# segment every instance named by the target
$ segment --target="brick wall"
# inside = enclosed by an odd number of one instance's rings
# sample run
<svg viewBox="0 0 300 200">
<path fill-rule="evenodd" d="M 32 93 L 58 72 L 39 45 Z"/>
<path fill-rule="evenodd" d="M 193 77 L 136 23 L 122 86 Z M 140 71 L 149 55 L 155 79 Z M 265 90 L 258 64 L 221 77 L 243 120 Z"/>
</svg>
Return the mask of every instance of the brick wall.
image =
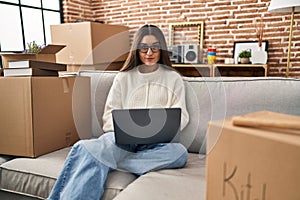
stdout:
<svg viewBox="0 0 300 200">
<path fill-rule="evenodd" d="M 285 71 L 287 59 L 287 53 L 290 18 L 290 14 L 279 14 L 269 13 L 267 10 L 270 0 L 232 0 L 230 1 L 218 0 L 145 0 L 141 1 L 135 0 L 63 0 L 64 16 L 65 22 L 70 22 L 78 20 L 85 21 L 91 21 L 96 20 L 103 21 L 108 24 L 121 24 L 129 26 L 131 28 L 131 35 L 135 32 L 137 28 L 146 23 L 158 25 L 164 32 L 168 41 L 168 24 L 176 22 L 191 22 L 204 21 L 204 49 L 213 46 L 217 48 L 218 63 L 223 63 L 225 58 L 230 58 L 233 54 L 233 47 L 234 41 L 256 40 L 255 21 L 261 17 L 264 19 L 264 35 L 263 39 L 269 41 L 268 53 L 269 76 L 285 76 Z M 291 55 L 291 61 L 290 76 L 300 77 L 300 15 L 298 12 L 295 17 Z M 175 41 L 188 41 L 196 42 L 195 30 L 184 30 L 175 36 Z M 180 35 L 184 32 L 185 36 Z"/>
<path fill-rule="evenodd" d="M 91 2 L 93 1 L 87 0 L 62 0 L 63 4 L 64 22 L 86 21 L 91 21 L 93 18 L 94 13 L 92 11 L 92 7 Z"/>
</svg>

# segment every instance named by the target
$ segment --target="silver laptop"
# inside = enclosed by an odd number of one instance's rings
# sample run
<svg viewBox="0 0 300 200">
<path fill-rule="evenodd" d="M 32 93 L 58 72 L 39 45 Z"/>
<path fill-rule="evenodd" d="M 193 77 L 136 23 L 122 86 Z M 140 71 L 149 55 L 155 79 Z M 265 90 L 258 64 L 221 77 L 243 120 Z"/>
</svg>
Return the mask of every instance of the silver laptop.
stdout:
<svg viewBox="0 0 300 200">
<path fill-rule="evenodd" d="M 181 108 L 153 108 L 151 109 L 121 109 L 113 110 L 112 113 L 116 144 L 150 144 L 161 143 L 178 142 L 181 120 Z"/>
</svg>

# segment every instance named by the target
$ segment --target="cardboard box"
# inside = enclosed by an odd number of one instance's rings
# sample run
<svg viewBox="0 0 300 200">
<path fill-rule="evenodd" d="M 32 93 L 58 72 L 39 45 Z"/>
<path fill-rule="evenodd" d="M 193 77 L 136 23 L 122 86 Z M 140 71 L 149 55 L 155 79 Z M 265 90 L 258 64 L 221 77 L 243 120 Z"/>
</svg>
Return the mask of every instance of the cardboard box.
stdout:
<svg viewBox="0 0 300 200">
<path fill-rule="evenodd" d="M 299 190 L 300 182 L 300 131 L 279 128 L 251 127 L 234 126 L 231 119 L 223 121 L 209 122 L 207 145 L 207 191 L 206 200 L 239 200 L 243 199 L 250 200 L 281 200 L 285 199 L 292 200 L 300 200 L 300 194 Z M 281 117 L 282 121 L 291 118 L 295 121 L 295 117 L 287 117 Z M 257 116 L 263 114 L 259 112 L 253 114 Z M 268 119 L 273 119 L 272 115 L 268 115 Z M 300 120 L 300 117 L 298 117 L 298 124 Z"/>
<path fill-rule="evenodd" d="M 67 72 L 76 72 L 84 70 L 93 70 L 110 71 L 119 71 L 122 67 L 124 63 L 125 62 L 114 62 L 112 63 L 103 63 L 91 65 L 67 65 Z"/>
<path fill-rule="evenodd" d="M 120 61 L 124 61 L 127 57 L 130 48 L 129 29 L 127 26 L 117 25 L 111 25 L 103 24 L 95 22 L 80 22 L 78 23 L 67 23 L 56 25 L 51 25 L 51 36 L 53 44 L 61 44 L 66 45 L 66 48 L 61 51 L 57 54 L 57 62 L 66 64 L 79 65 L 90 65 L 102 63 L 108 63 Z"/>
<path fill-rule="evenodd" d="M 58 52 L 66 46 L 64 45 L 48 45 L 42 49 L 39 53 L 35 54 L 17 53 L 1 53 L 2 59 L 2 63 L 4 68 L 6 68 L 8 67 L 8 63 L 9 61 L 20 60 L 35 60 L 48 62 L 52 62 L 56 63 L 56 53 Z"/>
<path fill-rule="evenodd" d="M 30 77 L 0 77 L 0 84 L 0 154 L 31 157 L 36 157 L 71 145 L 79 139 L 73 117 L 73 110 L 76 110 L 78 116 L 82 118 L 75 117 L 82 122 L 81 123 L 85 124 L 85 128 L 79 127 L 83 131 L 91 131 L 90 103 L 90 79 L 87 77 Z M 71 101 L 75 93 L 75 103 Z M 77 104 L 84 101 L 84 105 Z"/>
</svg>

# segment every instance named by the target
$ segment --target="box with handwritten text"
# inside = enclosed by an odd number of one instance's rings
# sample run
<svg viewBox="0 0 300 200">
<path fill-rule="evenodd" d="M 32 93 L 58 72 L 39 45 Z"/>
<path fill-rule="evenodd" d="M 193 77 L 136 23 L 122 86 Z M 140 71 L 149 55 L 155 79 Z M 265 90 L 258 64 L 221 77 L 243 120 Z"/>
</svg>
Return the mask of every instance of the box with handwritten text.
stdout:
<svg viewBox="0 0 300 200">
<path fill-rule="evenodd" d="M 282 114 L 267 112 L 257 112 L 241 118 L 241 125 L 234 125 L 235 118 L 210 122 L 207 134 L 207 200 L 240 200 L 244 199 L 251 200 L 281 200 L 285 199 L 294 200 L 300 200 L 300 194 L 299 190 L 300 182 L 300 132 L 299 128 L 300 117 Z"/>
</svg>

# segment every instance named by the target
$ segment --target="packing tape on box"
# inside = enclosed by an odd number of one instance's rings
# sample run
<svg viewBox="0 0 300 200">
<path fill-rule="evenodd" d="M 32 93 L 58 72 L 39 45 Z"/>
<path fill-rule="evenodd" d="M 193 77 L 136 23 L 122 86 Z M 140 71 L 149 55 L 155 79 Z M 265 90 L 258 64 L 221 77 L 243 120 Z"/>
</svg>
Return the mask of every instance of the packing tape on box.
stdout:
<svg viewBox="0 0 300 200">
<path fill-rule="evenodd" d="M 66 78 L 62 78 L 63 89 L 64 93 L 69 93 L 70 91 L 69 84 L 69 80 Z"/>
</svg>

